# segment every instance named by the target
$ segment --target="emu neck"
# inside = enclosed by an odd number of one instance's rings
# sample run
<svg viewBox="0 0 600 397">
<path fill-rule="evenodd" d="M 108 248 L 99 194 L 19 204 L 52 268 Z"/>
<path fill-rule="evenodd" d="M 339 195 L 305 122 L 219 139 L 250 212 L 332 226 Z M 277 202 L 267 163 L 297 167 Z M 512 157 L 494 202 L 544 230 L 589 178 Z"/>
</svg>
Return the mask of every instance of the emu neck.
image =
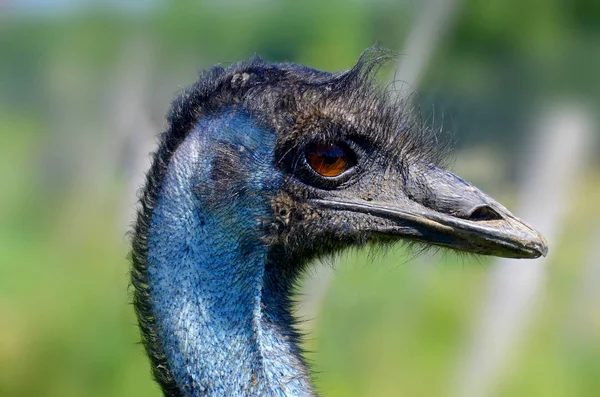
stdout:
<svg viewBox="0 0 600 397">
<path fill-rule="evenodd" d="M 281 280 L 277 273 L 278 265 L 268 260 L 269 252 L 258 232 L 260 220 L 268 214 L 269 196 L 277 188 L 280 178 L 271 165 L 274 136 L 269 132 L 252 125 L 251 118 L 231 112 L 201 122 L 185 139 L 170 159 L 153 214 L 148 239 L 148 280 L 152 308 L 159 338 L 171 372 L 183 396 L 246 396 L 250 395 L 305 396 L 312 395 L 308 376 L 294 339 L 287 302 L 289 280 Z"/>
</svg>

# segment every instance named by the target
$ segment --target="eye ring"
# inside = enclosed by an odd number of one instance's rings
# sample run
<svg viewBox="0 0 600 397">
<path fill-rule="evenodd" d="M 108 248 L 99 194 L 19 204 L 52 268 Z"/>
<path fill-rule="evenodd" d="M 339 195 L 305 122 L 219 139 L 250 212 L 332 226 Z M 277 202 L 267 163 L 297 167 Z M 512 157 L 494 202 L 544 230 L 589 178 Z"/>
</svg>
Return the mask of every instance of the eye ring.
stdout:
<svg viewBox="0 0 600 397">
<path fill-rule="evenodd" d="M 361 148 L 352 141 L 344 141 L 330 142 L 318 140 L 303 146 L 301 162 L 302 166 L 298 171 L 298 176 L 306 183 L 320 189 L 324 189 L 328 190 L 341 188 L 351 183 L 358 174 L 358 168 L 359 160 L 362 155 Z"/>
<path fill-rule="evenodd" d="M 354 154 L 347 146 L 342 144 L 318 143 L 312 143 L 305 148 L 304 153 L 306 162 L 312 170 L 322 177 L 327 178 L 335 178 L 341 175 L 354 165 Z"/>
</svg>

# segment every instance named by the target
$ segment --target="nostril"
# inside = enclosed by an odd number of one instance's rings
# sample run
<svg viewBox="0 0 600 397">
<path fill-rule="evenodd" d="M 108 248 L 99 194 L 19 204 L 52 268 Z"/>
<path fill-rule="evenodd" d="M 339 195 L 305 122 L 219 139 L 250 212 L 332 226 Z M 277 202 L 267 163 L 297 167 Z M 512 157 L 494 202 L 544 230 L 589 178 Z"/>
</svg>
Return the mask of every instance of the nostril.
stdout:
<svg viewBox="0 0 600 397">
<path fill-rule="evenodd" d="M 494 210 L 490 207 L 486 205 L 482 205 L 475 208 L 471 213 L 468 219 L 474 221 L 480 221 L 499 220 L 503 217 Z"/>
</svg>

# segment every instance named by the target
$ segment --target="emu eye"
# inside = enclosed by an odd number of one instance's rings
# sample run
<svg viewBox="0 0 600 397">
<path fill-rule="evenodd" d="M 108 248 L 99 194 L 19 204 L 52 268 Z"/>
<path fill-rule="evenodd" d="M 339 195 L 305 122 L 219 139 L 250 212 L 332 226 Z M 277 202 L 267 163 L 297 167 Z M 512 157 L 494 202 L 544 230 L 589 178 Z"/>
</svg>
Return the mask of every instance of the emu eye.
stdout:
<svg viewBox="0 0 600 397">
<path fill-rule="evenodd" d="M 337 144 L 314 143 L 314 144 L 309 145 L 305 151 L 306 160 L 312 169 L 323 177 L 337 177 L 352 166 L 353 155 L 347 147 Z"/>
</svg>

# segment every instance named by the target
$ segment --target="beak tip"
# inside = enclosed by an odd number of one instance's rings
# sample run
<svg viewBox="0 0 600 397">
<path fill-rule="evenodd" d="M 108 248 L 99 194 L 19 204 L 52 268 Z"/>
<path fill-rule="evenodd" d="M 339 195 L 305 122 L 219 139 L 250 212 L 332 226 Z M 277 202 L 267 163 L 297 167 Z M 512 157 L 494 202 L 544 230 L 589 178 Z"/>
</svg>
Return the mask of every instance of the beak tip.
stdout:
<svg viewBox="0 0 600 397">
<path fill-rule="evenodd" d="M 548 244 L 546 238 L 538 232 L 537 234 L 537 238 L 538 237 L 535 242 L 535 247 L 534 249 L 541 255 L 537 255 L 539 256 L 546 257 L 548 253 Z"/>
<path fill-rule="evenodd" d="M 548 253 L 548 247 L 545 241 L 544 241 L 540 251 L 543 257 L 546 257 Z"/>
</svg>

